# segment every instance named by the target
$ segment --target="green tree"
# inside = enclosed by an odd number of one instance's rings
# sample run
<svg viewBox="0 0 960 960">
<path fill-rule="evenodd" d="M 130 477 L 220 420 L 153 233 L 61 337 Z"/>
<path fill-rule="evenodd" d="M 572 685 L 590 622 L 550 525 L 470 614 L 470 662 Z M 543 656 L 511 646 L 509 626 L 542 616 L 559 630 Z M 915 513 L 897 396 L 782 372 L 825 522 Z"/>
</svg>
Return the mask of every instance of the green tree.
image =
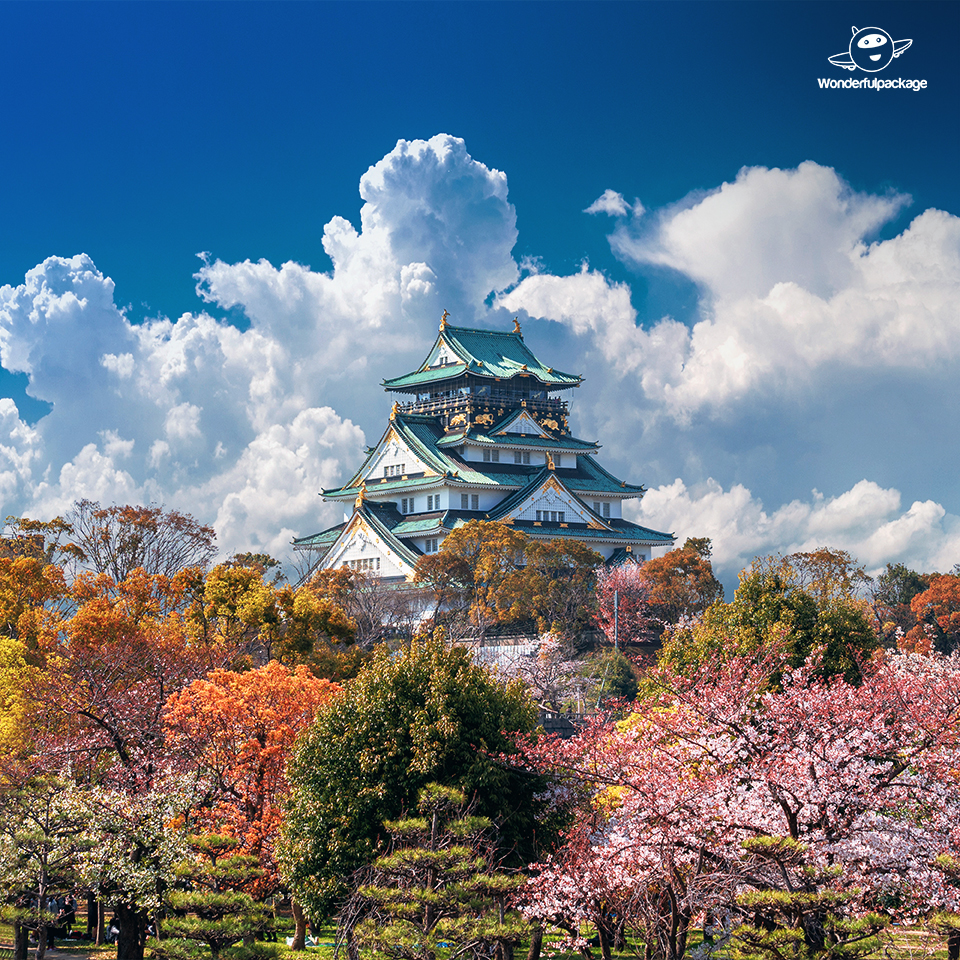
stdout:
<svg viewBox="0 0 960 960">
<path fill-rule="evenodd" d="M 729 953 L 734 960 L 857 960 L 877 953 L 881 945 L 877 935 L 889 922 L 888 918 L 859 908 L 862 891 L 839 882 L 842 869 L 818 866 L 810 862 L 805 845 L 788 837 L 764 836 L 744 841 L 745 863 L 755 889 L 740 893 L 735 900 L 744 920 L 733 929 Z"/>
<path fill-rule="evenodd" d="M 420 789 L 432 781 L 463 790 L 476 806 L 477 815 L 489 817 L 500 825 L 502 843 L 517 859 L 532 857 L 538 839 L 538 781 L 498 760 L 498 755 L 515 751 L 511 734 L 533 732 L 538 713 L 518 682 L 504 687 L 473 662 L 467 651 L 436 638 L 414 642 L 397 656 L 380 647 L 370 664 L 344 686 L 343 694 L 326 706 L 300 741 L 287 771 L 291 786 L 279 850 L 282 873 L 299 901 L 316 917 L 329 914 L 346 892 L 346 879 L 359 867 L 372 863 L 384 848 L 383 819 L 392 819 L 414 806 Z"/>
<path fill-rule="evenodd" d="M 588 658 L 582 671 L 591 683 L 591 688 L 587 698 L 598 706 L 611 700 L 624 700 L 631 701 L 636 697 L 638 690 L 638 681 L 636 673 L 631 663 L 618 649 L 607 647 L 596 654 Z"/>
<path fill-rule="evenodd" d="M 441 950 L 445 956 L 484 955 L 492 948 L 505 958 L 530 929 L 518 911 L 506 905 L 525 877 L 498 870 L 496 846 L 490 841 L 493 825 L 489 818 L 472 816 L 465 809 L 465 794 L 460 790 L 429 783 L 420 792 L 417 808 L 420 815 L 387 822 L 383 825 L 392 838 L 391 850 L 378 857 L 341 922 L 342 937 L 350 944 L 383 960 L 435 960 Z"/>
<path fill-rule="evenodd" d="M 86 817 L 76 787 L 56 778 L 34 777 L 17 784 L 4 783 L 0 791 L 0 888 L 8 902 L 20 901 L 31 906 L 12 914 L 16 945 L 23 948 L 27 928 L 36 931 L 38 940 L 36 960 L 43 960 L 54 918 L 49 906 L 51 897 L 71 891 L 77 881 L 79 860 L 83 849 L 88 844 Z"/>
<path fill-rule="evenodd" d="M 255 857 L 235 852 L 240 843 L 236 838 L 214 834 L 190 835 L 188 842 L 193 856 L 181 863 L 177 871 L 178 881 L 189 888 L 169 891 L 167 901 L 177 913 L 164 921 L 162 930 L 166 937 L 158 942 L 154 952 L 158 957 L 176 960 L 192 960 L 197 956 L 196 945 L 202 943 L 209 947 L 213 960 L 223 957 L 249 958 L 252 952 L 246 948 L 229 949 L 242 942 L 252 944 L 257 934 L 265 931 L 270 924 L 267 909 L 243 889 L 261 875 Z"/>
<path fill-rule="evenodd" d="M 861 579 L 848 553 L 823 549 L 809 553 L 759 558 L 740 574 L 740 584 L 731 603 L 716 603 L 707 609 L 699 624 L 666 631 L 659 662 L 687 674 L 714 656 L 724 660 L 737 655 L 765 655 L 773 645 L 782 645 L 782 657 L 789 665 L 798 666 L 817 650 L 820 654 L 820 676 L 840 675 L 853 684 L 861 680 L 861 664 L 880 648 L 880 640 L 867 615 L 867 604 L 855 595 Z"/>
</svg>

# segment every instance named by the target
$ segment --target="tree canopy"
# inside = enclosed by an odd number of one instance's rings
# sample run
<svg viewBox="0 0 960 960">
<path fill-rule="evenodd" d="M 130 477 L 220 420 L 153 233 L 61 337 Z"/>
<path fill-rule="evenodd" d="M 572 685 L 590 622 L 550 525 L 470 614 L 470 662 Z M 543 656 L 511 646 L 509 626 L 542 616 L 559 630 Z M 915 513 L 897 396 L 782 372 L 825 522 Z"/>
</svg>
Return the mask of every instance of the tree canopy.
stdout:
<svg viewBox="0 0 960 960">
<path fill-rule="evenodd" d="M 499 825 L 503 847 L 528 858 L 538 838 L 536 781 L 502 763 L 498 755 L 514 751 L 512 733 L 528 734 L 536 728 L 537 712 L 519 683 L 499 684 L 460 647 L 447 647 L 441 636 L 413 643 L 395 656 L 381 648 L 367 667 L 345 685 L 343 693 L 324 708 L 302 738 L 287 771 L 291 786 L 280 848 L 282 871 L 299 900 L 316 916 L 328 914 L 346 891 L 346 880 L 356 868 L 373 862 L 384 845 L 383 819 L 394 819 L 415 805 L 420 789 L 432 781 L 462 790 L 475 806 L 477 815 L 489 817 Z"/>
</svg>

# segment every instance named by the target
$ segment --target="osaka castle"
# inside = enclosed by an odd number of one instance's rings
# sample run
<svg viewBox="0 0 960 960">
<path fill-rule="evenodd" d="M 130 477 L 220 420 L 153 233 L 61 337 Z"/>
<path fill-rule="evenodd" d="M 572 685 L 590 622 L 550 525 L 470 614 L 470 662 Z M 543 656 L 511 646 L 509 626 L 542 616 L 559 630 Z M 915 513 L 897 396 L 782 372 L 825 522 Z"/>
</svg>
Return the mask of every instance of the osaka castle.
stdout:
<svg viewBox="0 0 960 960">
<path fill-rule="evenodd" d="M 603 556 L 608 563 L 648 559 L 654 546 L 671 546 L 675 537 L 636 524 L 622 517 L 623 502 L 643 496 L 644 488 L 616 478 L 597 463 L 598 443 L 572 437 L 568 426 L 569 394 L 584 378 L 544 365 L 525 343 L 518 321 L 510 332 L 464 328 L 450 324 L 445 310 L 437 338 L 422 364 L 412 372 L 383 382 L 384 389 L 396 396 L 385 431 L 354 475 L 342 487 L 322 491 L 323 499 L 345 504 L 344 522 L 320 533 L 294 540 L 294 549 L 309 553 L 313 570 L 346 566 L 390 579 L 412 579 L 419 556 L 438 552 L 443 541 L 457 526 L 474 519 L 503 522 L 532 538 L 580 540 Z"/>
</svg>

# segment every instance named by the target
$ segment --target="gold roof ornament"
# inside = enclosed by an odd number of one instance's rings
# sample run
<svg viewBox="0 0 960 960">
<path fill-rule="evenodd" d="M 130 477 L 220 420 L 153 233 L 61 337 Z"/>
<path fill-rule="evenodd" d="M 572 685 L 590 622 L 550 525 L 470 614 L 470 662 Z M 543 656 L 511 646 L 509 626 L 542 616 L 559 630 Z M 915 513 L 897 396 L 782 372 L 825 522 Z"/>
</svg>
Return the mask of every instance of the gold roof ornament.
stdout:
<svg viewBox="0 0 960 960">
<path fill-rule="evenodd" d="M 358 510 L 363 506 L 366 498 L 366 491 L 365 480 L 361 482 L 360 488 L 355 503 L 355 509 Z"/>
<path fill-rule="evenodd" d="M 521 327 L 519 323 L 518 317 L 514 317 L 514 328 L 513 332 L 518 335 L 522 336 Z"/>
<path fill-rule="evenodd" d="M 389 420 L 395 422 L 398 411 L 399 406 L 399 402 L 395 401 L 392 405 Z"/>
<path fill-rule="evenodd" d="M 443 331 L 447 328 L 449 315 L 448 311 L 444 308 L 443 314 L 441 318 L 439 330 Z"/>
<path fill-rule="evenodd" d="M 555 464 L 553 459 L 549 451 L 546 451 L 546 465 L 549 470 L 554 471 L 555 469 Z"/>
</svg>

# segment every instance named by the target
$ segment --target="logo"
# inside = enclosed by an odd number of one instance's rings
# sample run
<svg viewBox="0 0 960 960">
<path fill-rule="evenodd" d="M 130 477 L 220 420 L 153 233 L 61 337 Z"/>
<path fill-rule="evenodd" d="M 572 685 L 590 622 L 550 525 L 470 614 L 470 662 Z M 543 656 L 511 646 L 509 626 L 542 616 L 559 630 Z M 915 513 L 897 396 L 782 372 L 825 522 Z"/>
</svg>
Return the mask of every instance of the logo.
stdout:
<svg viewBox="0 0 960 960">
<path fill-rule="evenodd" d="M 858 68 L 866 72 L 874 73 L 883 70 L 896 58 L 906 51 L 913 44 L 911 39 L 894 41 L 886 31 L 876 27 L 860 29 L 854 26 L 852 30 L 853 35 L 847 52 L 829 56 L 829 62 L 846 70 L 854 71 Z"/>
</svg>

